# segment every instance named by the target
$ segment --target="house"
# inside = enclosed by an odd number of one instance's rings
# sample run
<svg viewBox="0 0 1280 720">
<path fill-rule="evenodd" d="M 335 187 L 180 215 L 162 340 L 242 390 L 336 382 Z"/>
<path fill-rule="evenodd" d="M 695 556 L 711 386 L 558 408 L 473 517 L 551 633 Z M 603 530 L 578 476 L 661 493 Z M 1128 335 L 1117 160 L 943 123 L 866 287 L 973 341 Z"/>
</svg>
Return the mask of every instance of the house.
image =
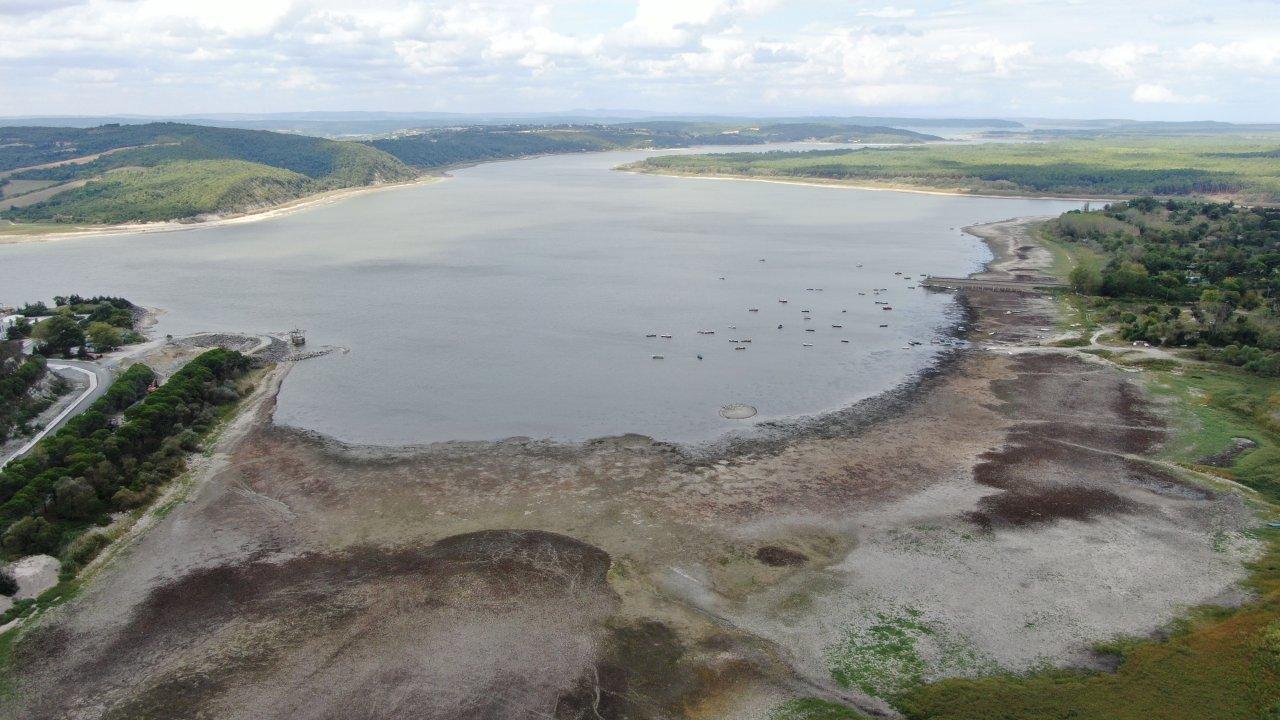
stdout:
<svg viewBox="0 0 1280 720">
<path fill-rule="evenodd" d="M 20 320 L 24 319 L 24 315 L 12 314 L 0 316 L 0 340 L 8 340 L 10 329 Z"/>
</svg>

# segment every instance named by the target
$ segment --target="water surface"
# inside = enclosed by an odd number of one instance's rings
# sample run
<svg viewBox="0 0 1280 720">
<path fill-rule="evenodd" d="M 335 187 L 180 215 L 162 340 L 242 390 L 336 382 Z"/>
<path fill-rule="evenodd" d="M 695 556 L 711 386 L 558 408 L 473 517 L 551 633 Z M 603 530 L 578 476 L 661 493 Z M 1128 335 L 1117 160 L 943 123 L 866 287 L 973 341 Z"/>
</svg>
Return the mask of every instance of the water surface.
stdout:
<svg viewBox="0 0 1280 720">
<path fill-rule="evenodd" d="M 927 366 L 938 349 L 928 341 L 957 318 L 952 297 L 916 288 L 895 273 L 961 275 L 975 270 L 990 256 L 981 242 L 958 231 L 964 225 L 1026 215 L 1060 213 L 1078 203 L 957 197 L 629 174 L 609 169 L 647 154 L 623 152 L 550 157 L 469 167 L 440 183 L 383 191 L 261 222 L 0 247 L 0 305 L 69 293 L 118 295 L 167 311 L 155 331 L 178 334 L 206 330 L 273 331 L 305 327 L 310 345 L 347 345 L 352 353 L 303 362 L 293 370 L 280 398 L 276 420 L 358 443 L 399 444 L 528 436 L 572 440 L 630 432 L 683 442 L 705 441 L 755 422 L 829 411 L 886 390 Z M 727 421 L 717 414 L 722 404 L 754 404 L 761 413 L 750 421 Z"/>
</svg>

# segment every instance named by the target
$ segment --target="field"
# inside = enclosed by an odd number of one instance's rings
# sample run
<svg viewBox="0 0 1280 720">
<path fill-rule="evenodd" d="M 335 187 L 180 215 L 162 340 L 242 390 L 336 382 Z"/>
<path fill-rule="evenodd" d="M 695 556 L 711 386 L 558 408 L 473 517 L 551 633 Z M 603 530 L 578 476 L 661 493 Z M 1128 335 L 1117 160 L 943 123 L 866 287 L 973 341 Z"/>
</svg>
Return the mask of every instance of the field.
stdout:
<svg viewBox="0 0 1280 720">
<path fill-rule="evenodd" d="M 1251 136 L 1154 138 L 1150 137 L 1108 137 L 1036 143 L 995 143 L 794 152 L 715 154 L 649 158 L 626 168 L 645 172 L 756 177 L 915 187 L 980 194 L 1096 197 L 1140 196 L 1211 196 L 1270 203 L 1280 199 L 1280 133 Z"/>
</svg>

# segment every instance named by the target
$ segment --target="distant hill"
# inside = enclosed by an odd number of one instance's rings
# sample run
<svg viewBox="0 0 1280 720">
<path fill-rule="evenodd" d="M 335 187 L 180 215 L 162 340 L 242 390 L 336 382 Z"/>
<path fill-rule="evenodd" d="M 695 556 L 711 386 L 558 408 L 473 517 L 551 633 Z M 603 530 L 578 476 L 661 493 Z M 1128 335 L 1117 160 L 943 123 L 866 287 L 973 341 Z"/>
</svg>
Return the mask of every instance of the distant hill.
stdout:
<svg viewBox="0 0 1280 720">
<path fill-rule="evenodd" d="M 995 118 L 933 118 L 878 116 L 797 116 L 787 117 L 678 114 L 658 113 L 632 109 L 580 109 L 558 112 L 518 113 L 384 112 L 339 111 L 264 113 L 213 113 L 171 116 L 118 115 L 114 116 L 42 116 L 0 117 L 0 126 L 94 127 L 110 124 L 136 125 L 166 122 L 230 128 L 268 130 L 342 139 L 387 136 L 411 130 L 484 126 L 581 126 L 635 124 L 658 122 L 745 127 L 765 125 L 814 124 L 874 127 L 1015 130 L 1023 127 L 1018 121 Z"/>
<path fill-rule="evenodd" d="M 4 216 L 17 221 L 104 223 L 180 219 L 204 215 L 232 214 L 268 207 L 322 191 L 413 179 L 417 173 L 398 160 L 368 145 L 280 133 L 169 123 L 151 123 L 139 125 L 108 125 L 94 128 L 16 127 L 0 128 L 0 190 L 4 191 Z"/>
<path fill-rule="evenodd" d="M 810 140 L 834 142 L 895 143 L 919 143 L 941 139 L 931 135 L 889 127 L 871 127 L 837 123 L 780 123 L 768 125 L 670 120 L 605 125 L 517 126 L 480 126 L 431 130 L 387 139 L 372 140 L 369 144 L 416 168 L 433 169 L 488 160 L 524 157 L 543 154 L 581 152 L 634 148 L 670 148 L 700 145 L 741 145 Z"/>
</svg>

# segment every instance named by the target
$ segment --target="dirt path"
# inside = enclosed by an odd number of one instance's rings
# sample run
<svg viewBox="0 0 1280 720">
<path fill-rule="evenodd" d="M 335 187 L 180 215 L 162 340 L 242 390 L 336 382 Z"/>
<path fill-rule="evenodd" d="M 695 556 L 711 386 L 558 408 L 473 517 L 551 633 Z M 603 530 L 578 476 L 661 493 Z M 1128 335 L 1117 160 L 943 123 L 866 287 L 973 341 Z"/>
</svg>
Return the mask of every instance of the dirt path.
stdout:
<svg viewBox="0 0 1280 720">
<path fill-rule="evenodd" d="M 815 695 L 890 714 L 881 698 L 911 680 L 1090 661 L 1090 644 L 1122 634 L 1149 634 L 1192 604 L 1228 596 L 1257 545 L 1243 533 L 1253 515 L 1241 497 L 1149 461 L 1169 435 L 1163 407 L 1149 402 L 1132 376 L 1111 366 L 1028 345 L 1056 320 L 1056 304 L 1030 295 L 969 290 L 971 339 L 981 342 L 914 384 L 764 441 L 699 453 L 632 435 L 567 445 L 530 441 L 452 444 L 396 450 L 355 447 L 270 425 L 282 372 L 271 374 L 213 452 L 193 469 L 189 494 L 105 564 L 75 601 L 49 614 L 17 644 L 21 693 L 10 714 L 20 718 L 68 717 L 373 718 L 413 715 L 425 718 L 762 718 L 788 697 Z M 1044 272 L 1047 253 L 1025 234 L 1026 223 L 1011 221 L 982 229 L 996 254 L 991 273 Z M 988 351 L 991 336 L 1028 349 L 1015 354 Z M 907 650 L 876 643 L 885 632 L 901 634 Z"/>
</svg>

